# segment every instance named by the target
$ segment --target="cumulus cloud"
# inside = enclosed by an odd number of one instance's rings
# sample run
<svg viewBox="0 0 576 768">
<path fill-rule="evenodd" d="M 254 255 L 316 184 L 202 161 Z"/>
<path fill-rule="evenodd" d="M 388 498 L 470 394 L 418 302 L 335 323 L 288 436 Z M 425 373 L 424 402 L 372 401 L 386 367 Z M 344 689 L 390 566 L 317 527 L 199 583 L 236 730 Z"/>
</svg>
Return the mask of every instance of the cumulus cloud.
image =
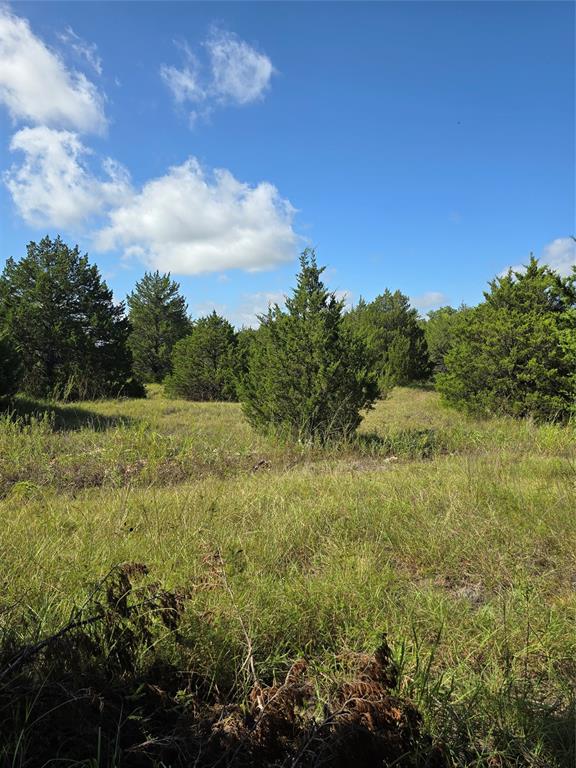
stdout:
<svg viewBox="0 0 576 768">
<path fill-rule="evenodd" d="M 4 103 L 14 121 L 25 121 L 50 127 L 74 129 L 83 132 L 103 133 L 106 127 L 102 97 L 94 85 L 81 73 L 68 70 L 59 55 L 50 49 L 32 32 L 28 21 L 13 14 L 5 7 L 0 7 L 0 102 Z"/>
<path fill-rule="evenodd" d="M 73 132 L 39 126 L 20 130 L 11 139 L 10 150 L 24 153 L 24 160 L 19 164 L 14 164 L 3 176 L 20 216 L 31 226 L 77 227 L 91 217 L 100 213 L 108 206 L 118 204 L 130 194 L 130 184 L 127 170 L 108 157 L 102 162 L 104 178 L 98 178 L 91 171 L 86 162 L 90 152 Z"/>
<path fill-rule="evenodd" d="M 572 267 L 576 266 L 576 243 L 573 238 L 569 237 L 555 239 L 544 247 L 539 259 L 542 264 L 545 264 L 562 276 L 565 277 L 571 275 Z M 525 268 L 525 264 L 516 264 L 503 270 L 499 273 L 499 277 L 504 277 L 511 268 L 514 272 L 523 272 Z"/>
<path fill-rule="evenodd" d="M 210 57 L 212 81 L 211 90 L 221 100 L 239 104 L 246 104 L 260 99 L 268 87 L 273 73 L 273 67 L 269 58 L 232 34 L 219 31 L 212 34 L 205 44 Z"/>
<path fill-rule="evenodd" d="M 59 35 L 60 40 L 71 48 L 78 57 L 84 59 L 95 72 L 100 76 L 102 75 L 102 61 L 98 53 L 98 46 L 94 43 L 89 43 L 81 37 L 68 25 L 64 32 Z"/>
<path fill-rule="evenodd" d="M 126 256 L 135 256 L 151 267 L 179 274 L 194 274 L 238 268 L 253 271 L 274 267 L 293 258 L 297 239 L 292 227 L 294 209 L 288 201 L 282 198 L 272 184 L 265 181 L 253 186 L 238 181 L 228 170 L 218 169 L 210 173 L 204 171 L 195 158 L 190 158 L 181 165 L 173 167 L 163 176 L 145 183 L 141 191 L 110 212 L 109 223 L 98 234 L 95 243 L 100 250 L 122 249 Z"/>
<path fill-rule="evenodd" d="M 541 260 L 553 269 L 563 276 L 570 276 L 572 267 L 576 266 L 576 242 L 570 237 L 565 238 L 557 238 L 545 247 L 542 254 Z"/>
<path fill-rule="evenodd" d="M 444 293 L 436 291 L 430 291 L 417 296 L 410 297 L 410 304 L 417 309 L 421 311 L 427 311 L 444 306 L 449 302 L 448 298 Z"/>
<path fill-rule="evenodd" d="M 277 304 L 283 307 L 285 300 L 285 293 L 277 291 L 261 291 L 241 294 L 239 301 L 232 306 L 209 299 L 193 305 L 193 316 L 197 318 L 207 316 L 213 311 L 229 320 L 237 328 L 257 328 L 259 324 L 258 317 L 266 313 L 271 305 Z"/>
<path fill-rule="evenodd" d="M 163 64 L 160 70 L 161 77 L 171 92 L 176 102 L 181 104 L 187 101 L 194 102 L 200 102 L 204 100 L 207 95 L 203 85 L 201 84 L 200 63 L 187 44 L 179 45 L 183 53 L 185 60 L 185 64 L 180 70 L 176 67 Z"/>
<path fill-rule="evenodd" d="M 267 313 L 269 306 L 277 304 L 283 307 L 285 300 L 285 293 L 277 291 L 263 291 L 243 294 L 240 304 L 236 308 L 230 315 L 231 322 L 238 327 L 247 327 L 256 328 L 259 324 L 258 317 Z"/>
<path fill-rule="evenodd" d="M 202 57 L 195 54 L 187 44 L 179 45 L 184 57 L 184 63 L 181 68 L 164 64 L 160 69 L 161 76 L 179 106 L 186 103 L 194 104 L 195 108 L 191 113 L 192 120 L 200 114 L 208 114 L 215 105 L 244 105 L 261 99 L 268 88 L 274 69 L 270 59 L 233 34 L 220 30 L 213 30 L 207 40 L 202 43 Z"/>
</svg>

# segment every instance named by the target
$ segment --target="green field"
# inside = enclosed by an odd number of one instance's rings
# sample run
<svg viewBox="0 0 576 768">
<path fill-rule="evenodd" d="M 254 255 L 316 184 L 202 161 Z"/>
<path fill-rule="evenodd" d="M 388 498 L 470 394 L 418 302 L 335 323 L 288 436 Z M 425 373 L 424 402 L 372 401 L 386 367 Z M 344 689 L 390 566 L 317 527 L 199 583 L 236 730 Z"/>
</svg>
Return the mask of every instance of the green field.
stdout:
<svg viewBox="0 0 576 768">
<path fill-rule="evenodd" d="M 426 727 L 454 765 L 567 767 L 575 765 L 576 613 L 576 435 L 573 424 L 565 427 L 504 420 L 477 421 L 444 408 L 433 391 L 400 388 L 366 416 L 357 442 L 343 447 L 290 446 L 253 434 L 237 404 L 201 404 L 164 399 L 159 388 L 151 388 L 148 399 L 49 406 L 24 401 L 0 419 L 0 642 L 0 671 L 19 650 L 52 635 L 71 621 L 89 617 L 102 603 L 108 575 L 120 564 L 140 563 L 149 569 L 139 582 L 178 596 L 182 603 L 177 631 L 167 622 L 124 624 L 133 676 L 162 663 L 194 674 L 213 698 L 241 700 L 254 680 L 282 679 L 293 660 L 307 657 L 318 698 L 328 695 L 342 671 L 343 654 L 374 651 L 385 631 L 400 669 L 398 693 L 412 700 L 423 714 Z M 43 650 L 31 656 L 23 683 L 0 681 L 1 757 L 7 765 L 34 766 L 48 716 L 41 687 L 75 675 L 60 658 Z M 109 736 L 104 727 L 95 743 L 87 737 L 84 756 L 60 764 L 130 765 L 119 746 L 111 757 L 102 744 Z M 121 743 L 124 721 L 121 717 L 112 729 Z M 165 706 L 183 706 L 184 693 Z"/>
</svg>

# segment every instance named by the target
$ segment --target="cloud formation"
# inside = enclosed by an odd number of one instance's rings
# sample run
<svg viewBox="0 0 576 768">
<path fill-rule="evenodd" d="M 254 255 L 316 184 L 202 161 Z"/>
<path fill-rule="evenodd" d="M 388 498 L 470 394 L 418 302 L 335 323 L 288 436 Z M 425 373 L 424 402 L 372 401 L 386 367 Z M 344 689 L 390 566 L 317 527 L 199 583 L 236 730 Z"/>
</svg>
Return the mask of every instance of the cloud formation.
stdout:
<svg viewBox="0 0 576 768">
<path fill-rule="evenodd" d="M 542 264 L 545 264 L 560 275 L 564 277 L 571 275 L 573 266 L 576 266 L 576 243 L 572 237 L 565 237 L 563 238 L 557 238 L 545 246 L 539 259 Z M 499 277 L 505 276 L 510 268 L 516 272 L 523 272 L 526 266 L 522 264 L 516 264 L 503 270 L 499 273 Z"/>
<path fill-rule="evenodd" d="M 20 129 L 12 138 L 9 149 L 25 154 L 21 165 L 14 164 L 2 177 L 22 218 L 31 226 L 41 227 L 46 226 L 77 228 L 93 216 L 101 214 L 107 206 L 120 204 L 130 192 L 130 183 L 127 171 L 119 164 L 107 157 L 102 164 L 104 179 L 96 177 L 85 162 L 90 153 L 74 132 L 53 129 L 43 126 Z"/>
<path fill-rule="evenodd" d="M 81 73 L 68 70 L 59 55 L 50 49 L 33 33 L 27 20 L 14 15 L 5 7 L 0 7 L 0 102 L 5 104 L 14 122 L 22 121 L 48 127 L 74 129 L 81 132 L 104 133 L 107 123 L 104 112 L 103 99 L 95 86 Z"/>
<path fill-rule="evenodd" d="M 570 237 L 564 238 L 557 238 L 545 247 L 542 254 L 541 260 L 561 275 L 565 277 L 571 274 L 572 267 L 576 266 L 576 242 Z"/>
<path fill-rule="evenodd" d="M 196 55 L 187 44 L 180 45 L 185 61 L 181 68 L 164 64 L 160 71 L 163 80 L 171 92 L 177 104 L 181 105 L 188 103 L 195 105 L 191 115 L 192 121 L 200 114 L 208 114 L 215 106 L 236 105 L 242 106 L 261 99 L 269 87 L 274 68 L 270 59 L 230 32 L 219 30 L 213 30 L 207 39 L 202 43 L 203 57 Z"/>
<path fill-rule="evenodd" d="M 98 76 L 102 76 L 102 61 L 98 53 L 98 46 L 94 43 L 89 43 L 81 37 L 68 25 L 64 32 L 59 35 L 59 39 L 70 47 L 78 57 L 83 58 L 90 66 L 94 70 Z"/>
<path fill-rule="evenodd" d="M 424 312 L 444 306 L 448 304 L 448 297 L 444 293 L 436 291 L 430 291 L 417 296 L 410 297 L 410 304 L 417 309 Z"/>
<path fill-rule="evenodd" d="M 216 32 L 204 43 L 210 55 L 212 82 L 210 88 L 217 98 L 222 101 L 241 105 L 256 101 L 262 97 L 269 85 L 273 72 L 273 67 L 270 59 L 230 33 Z"/>
<path fill-rule="evenodd" d="M 293 259 L 298 238 L 291 227 L 295 210 L 271 183 L 245 184 L 223 169 L 205 171 L 194 157 L 168 170 L 165 174 L 134 189 L 127 169 L 110 158 L 99 159 L 79 137 L 84 132 L 104 132 L 106 123 L 101 95 L 85 75 L 68 70 L 61 58 L 33 33 L 27 21 L 0 7 L 0 102 L 6 105 L 14 121 L 28 123 L 13 135 L 9 149 L 18 156 L 2 177 L 20 216 L 28 225 L 39 228 L 47 226 L 90 236 L 98 250 L 119 250 L 127 257 L 136 257 L 149 266 L 186 275 L 237 268 L 251 271 L 269 268 Z M 229 103 L 244 104 L 259 98 L 267 86 L 273 69 L 269 59 L 229 33 L 214 32 L 204 44 L 209 64 L 207 80 L 195 81 L 195 58 L 187 51 L 187 71 L 166 68 L 166 77 L 177 100 L 184 102 Z M 60 38 L 99 73 L 103 67 L 95 45 L 84 42 L 69 26 Z"/>
<path fill-rule="evenodd" d="M 189 158 L 185 163 L 171 168 L 164 176 L 147 182 L 142 189 L 110 212 L 108 225 L 99 232 L 95 242 L 100 250 L 120 249 L 128 256 L 135 256 L 151 267 L 179 274 L 195 274 L 236 268 L 252 271 L 266 269 L 291 260 L 294 256 L 297 239 L 292 227 L 292 219 L 295 211 L 290 202 L 282 198 L 272 184 L 265 181 L 253 186 L 238 181 L 228 170 L 219 169 L 206 173 L 195 158 Z"/>
</svg>

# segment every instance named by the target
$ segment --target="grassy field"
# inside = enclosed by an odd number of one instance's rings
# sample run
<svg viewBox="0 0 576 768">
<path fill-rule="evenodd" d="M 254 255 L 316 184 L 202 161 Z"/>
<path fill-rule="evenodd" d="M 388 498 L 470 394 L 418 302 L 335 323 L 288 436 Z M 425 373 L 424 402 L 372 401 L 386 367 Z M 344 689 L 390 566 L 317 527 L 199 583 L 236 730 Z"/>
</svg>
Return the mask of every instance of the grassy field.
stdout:
<svg viewBox="0 0 576 768">
<path fill-rule="evenodd" d="M 572 767 L 576 764 L 576 432 L 573 428 L 504 420 L 476 421 L 442 407 L 433 391 L 399 389 L 367 415 L 356 444 L 335 448 L 289 446 L 253 434 L 236 404 L 198 404 L 164 399 L 159 388 L 151 388 L 149 399 L 52 406 L 19 401 L 17 409 L 0 418 L 0 643 L 0 717 L 5 729 L 0 757 L 7 765 L 34 765 L 37 758 L 42 680 L 71 674 L 53 654 L 34 650 L 18 704 L 2 695 L 2 663 L 74 621 L 82 621 L 105 603 L 106 580 L 119 564 L 131 563 L 139 585 L 130 600 L 158 588 L 178 607 L 178 628 L 163 619 L 157 603 L 155 620 L 124 619 L 121 666 L 137 673 L 163 664 L 192 674 L 214 698 L 245 697 L 255 678 L 268 683 L 284 676 L 293 660 L 306 656 L 319 701 L 337 684 L 346 654 L 374 651 L 386 632 L 400 672 L 396 692 L 412 701 L 423 714 L 426 728 L 453 765 Z M 104 758 L 101 733 L 97 744 L 87 743 L 82 765 L 129 765 L 120 748 Z M 120 642 L 107 636 L 108 656 Z M 123 720 L 114 725 L 121 743 Z"/>
</svg>

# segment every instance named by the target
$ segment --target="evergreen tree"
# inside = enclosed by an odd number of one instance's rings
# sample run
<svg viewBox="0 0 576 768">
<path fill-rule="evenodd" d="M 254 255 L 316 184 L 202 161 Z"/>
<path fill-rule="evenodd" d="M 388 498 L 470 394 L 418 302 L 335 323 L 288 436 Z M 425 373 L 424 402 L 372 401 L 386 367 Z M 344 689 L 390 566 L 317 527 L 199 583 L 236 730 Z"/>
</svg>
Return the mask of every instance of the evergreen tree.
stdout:
<svg viewBox="0 0 576 768">
<path fill-rule="evenodd" d="M 11 396 L 16 393 L 20 383 L 22 369 L 20 356 L 10 338 L 4 333 L 0 333 L 0 399 Z"/>
<path fill-rule="evenodd" d="M 249 327 L 243 327 L 236 333 L 237 343 L 237 347 L 236 356 L 237 364 L 238 386 L 243 377 L 248 371 L 251 348 L 258 339 L 258 331 Z"/>
<path fill-rule="evenodd" d="M 399 291 L 393 293 L 386 289 L 383 294 L 376 297 L 372 302 L 368 303 L 361 299 L 358 305 L 346 317 L 346 324 L 363 339 L 368 349 L 372 365 L 378 377 L 380 388 L 384 391 L 394 386 L 426 380 L 430 374 L 430 365 L 424 333 L 419 323 L 417 310 L 410 307 L 409 299 Z"/>
<path fill-rule="evenodd" d="M 360 410 L 370 407 L 378 395 L 376 380 L 367 368 L 367 353 L 363 342 L 345 328 L 343 322 L 343 302 L 326 289 L 321 279 L 323 268 L 318 268 L 314 251 L 306 249 L 301 257 L 297 285 L 291 297 L 286 299 L 286 311 L 274 304 L 260 320 L 261 324 L 254 342 L 250 347 L 248 371 L 242 381 L 240 389 L 244 412 L 252 425 L 261 430 L 274 430 L 298 439 L 324 441 L 351 437 L 362 419 Z"/>
<path fill-rule="evenodd" d="M 236 399 L 236 334 L 231 324 L 215 312 L 194 322 L 190 334 L 175 344 L 172 357 L 173 371 L 166 379 L 166 392 L 169 396 L 199 401 L 228 401 Z"/>
<path fill-rule="evenodd" d="M 576 393 L 576 273 L 570 278 L 562 278 L 533 258 L 523 271 L 513 271 L 492 281 L 483 303 L 466 313 L 456 324 L 454 344 L 445 359 L 446 371 L 437 376 L 437 387 L 447 402 L 465 410 L 481 414 L 504 414 L 548 420 L 562 420 L 574 413 Z"/>
<path fill-rule="evenodd" d="M 459 310 L 446 306 L 429 312 L 426 321 L 422 325 L 427 345 L 428 353 L 433 372 L 438 373 L 446 371 L 444 360 L 453 343 L 455 326 L 458 321 L 459 313 L 466 312 L 466 307 L 462 306 Z"/>
<path fill-rule="evenodd" d="M 191 331 L 191 324 L 188 318 L 185 299 L 179 294 L 179 284 L 171 279 L 169 274 L 161 274 L 158 271 L 146 274 L 136 285 L 134 290 L 128 297 L 129 317 L 132 327 L 129 339 L 129 343 L 134 359 L 134 371 L 141 380 L 148 382 L 161 382 L 171 371 L 171 356 L 175 343 L 186 336 Z"/>
<path fill-rule="evenodd" d="M 38 244 L 32 241 L 27 248 L 27 255 L 18 262 L 11 258 L 7 260 L 0 282 L 1 310 L 0 325 L 14 341 L 21 354 L 23 369 L 22 390 L 35 397 L 74 399 L 124 395 L 141 396 L 144 390 L 133 377 L 131 353 L 127 346 L 129 323 L 124 314 L 124 304 L 114 304 L 112 293 L 101 278 L 97 267 L 89 264 L 87 255 L 81 256 L 78 247 L 71 249 L 58 237 L 53 241 L 47 236 Z"/>
</svg>

